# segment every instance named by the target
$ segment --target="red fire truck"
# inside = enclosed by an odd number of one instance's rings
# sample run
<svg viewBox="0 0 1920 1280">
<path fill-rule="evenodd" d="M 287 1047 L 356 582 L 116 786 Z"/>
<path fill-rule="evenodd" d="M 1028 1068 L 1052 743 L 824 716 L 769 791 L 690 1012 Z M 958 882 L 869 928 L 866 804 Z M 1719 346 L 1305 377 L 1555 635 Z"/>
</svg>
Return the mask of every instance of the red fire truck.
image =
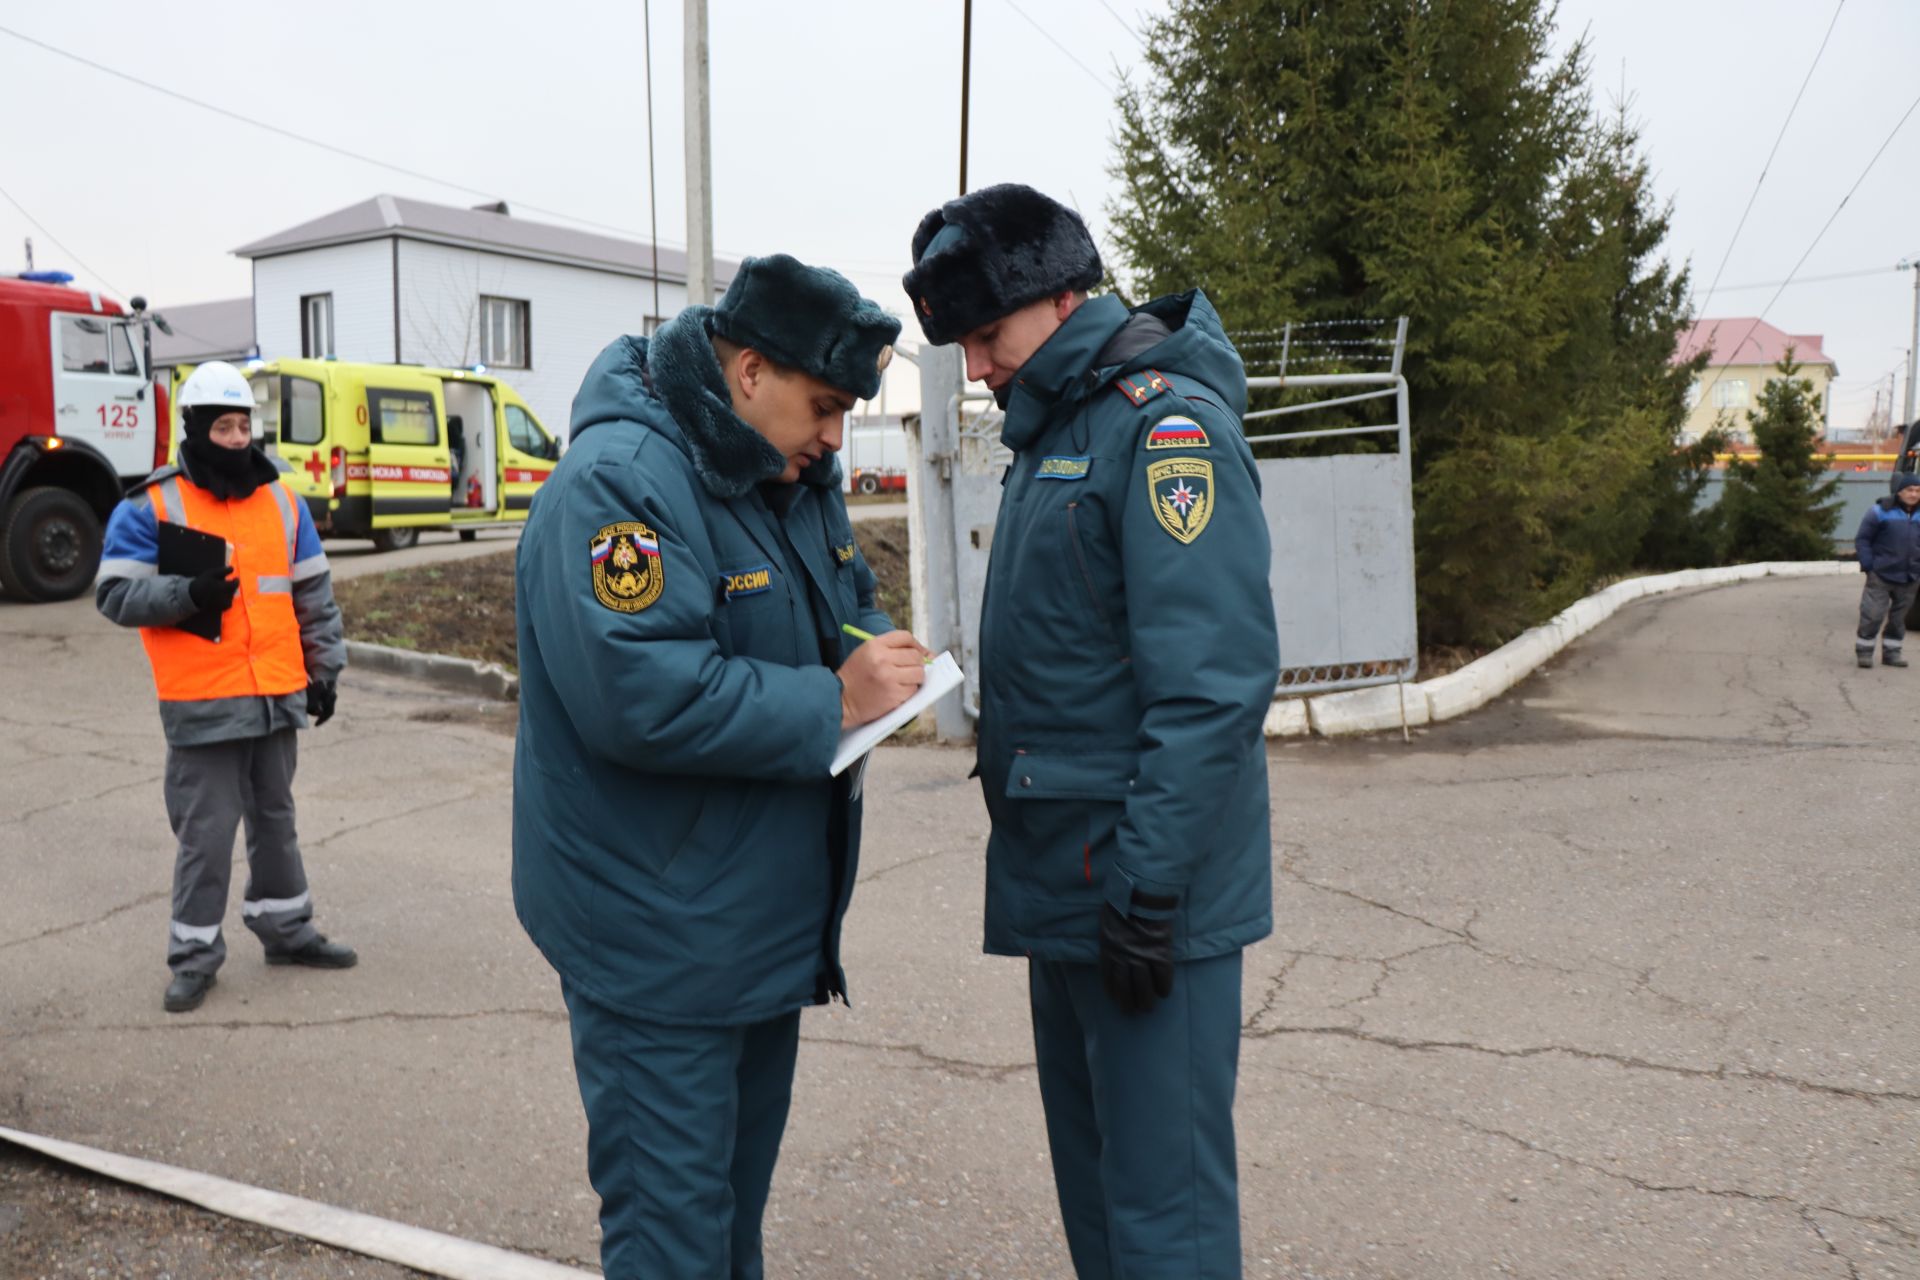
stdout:
<svg viewBox="0 0 1920 1280">
<path fill-rule="evenodd" d="M 65 273 L 46 272 L 0 277 L 0 587 L 17 600 L 46 601 L 73 598 L 87 589 L 97 572 L 105 523 L 126 488 L 166 462 L 170 443 L 165 389 L 151 378 L 148 323 L 165 323 L 146 312 L 144 298 L 133 298 L 129 309 L 94 292 L 67 287 Z"/>
</svg>

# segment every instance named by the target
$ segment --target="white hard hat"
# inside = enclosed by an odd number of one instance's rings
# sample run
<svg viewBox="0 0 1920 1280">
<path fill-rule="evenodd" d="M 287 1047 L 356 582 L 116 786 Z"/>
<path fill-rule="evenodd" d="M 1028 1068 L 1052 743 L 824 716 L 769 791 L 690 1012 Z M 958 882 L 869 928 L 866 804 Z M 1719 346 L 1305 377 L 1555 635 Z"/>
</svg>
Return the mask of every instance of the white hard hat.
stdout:
<svg viewBox="0 0 1920 1280">
<path fill-rule="evenodd" d="M 250 386 L 240 371 L 228 362 L 212 361 L 198 365 L 180 387 L 179 407 L 211 406 L 251 413 L 254 407 L 254 399 Z"/>
</svg>

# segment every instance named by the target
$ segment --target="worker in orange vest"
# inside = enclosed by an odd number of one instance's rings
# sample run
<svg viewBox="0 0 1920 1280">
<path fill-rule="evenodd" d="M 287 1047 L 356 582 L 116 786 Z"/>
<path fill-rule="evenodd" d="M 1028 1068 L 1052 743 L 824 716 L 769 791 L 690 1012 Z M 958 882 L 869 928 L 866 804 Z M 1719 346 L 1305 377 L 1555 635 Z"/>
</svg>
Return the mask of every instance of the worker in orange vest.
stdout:
<svg viewBox="0 0 1920 1280">
<path fill-rule="evenodd" d="M 199 366 L 181 387 L 182 431 L 178 465 L 159 469 L 121 501 L 109 520 L 95 600 L 103 616 L 139 630 L 152 666 L 167 745 L 163 795 L 178 844 L 167 957 L 172 976 L 162 1006 L 171 1013 L 200 1006 L 226 956 L 222 931 L 236 828 L 245 821 L 249 872 L 242 903 L 242 920 L 264 945 L 268 964 L 347 969 L 358 962 L 353 949 L 330 941 L 314 928 L 312 901 L 296 837 L 292 793 L 297 729 L 324 723 L 334 713 L 336 678 L 346 662 L 340 613 L 331 590 L 329 567 L 307 506 L 282 483 L 274 462 L 251 444 L 251 387 L 233 365 L 213 361 Z M 182 525 L 226 541 L 226 562 L 191 575 L 161 571 L 161 525 Z"/>
</svg>

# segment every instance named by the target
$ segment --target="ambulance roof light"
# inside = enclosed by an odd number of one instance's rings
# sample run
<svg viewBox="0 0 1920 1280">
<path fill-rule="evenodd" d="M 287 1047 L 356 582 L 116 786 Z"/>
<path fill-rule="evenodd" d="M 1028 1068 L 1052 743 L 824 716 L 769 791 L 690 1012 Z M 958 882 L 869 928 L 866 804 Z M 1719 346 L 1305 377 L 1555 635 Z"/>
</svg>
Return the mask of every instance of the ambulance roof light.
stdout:
<svg viewBox="0 0 1920 1280">
<path fill-rule="evenodd" d="M 54 270 L 26 271 L 18 273 L 18 278 L 30 282 L 59 285 L 71 283 L 76 278 L 72 273 Z"/>
<path fill-rule="evenodd" d="M 477 363 L 471 367 L 471 371 L 477 374 L 487 374 L 487 368 L 484 363 Z"/>
</svg>

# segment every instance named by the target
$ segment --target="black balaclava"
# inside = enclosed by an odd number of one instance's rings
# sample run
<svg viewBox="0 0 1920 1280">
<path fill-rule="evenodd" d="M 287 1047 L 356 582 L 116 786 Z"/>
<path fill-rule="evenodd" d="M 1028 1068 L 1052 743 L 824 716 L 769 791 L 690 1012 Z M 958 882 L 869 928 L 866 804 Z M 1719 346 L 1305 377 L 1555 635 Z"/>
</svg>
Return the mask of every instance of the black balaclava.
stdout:
<svg viewBox="0 0 1920 1280">
<path fill-rule="evenodd" d="M 259 485 L 275 480 L 278 472 L 271 461 L 253 444 L 241 449 L 228 449 L 211 442 L 209 432 L 213 422 L 233 409 L 216 405 L 194 405 L 182 409 L 183 438 L 180 447 L 181 460 L 191 480 L 222 501 L 248 498 Z"/>
</svg>

